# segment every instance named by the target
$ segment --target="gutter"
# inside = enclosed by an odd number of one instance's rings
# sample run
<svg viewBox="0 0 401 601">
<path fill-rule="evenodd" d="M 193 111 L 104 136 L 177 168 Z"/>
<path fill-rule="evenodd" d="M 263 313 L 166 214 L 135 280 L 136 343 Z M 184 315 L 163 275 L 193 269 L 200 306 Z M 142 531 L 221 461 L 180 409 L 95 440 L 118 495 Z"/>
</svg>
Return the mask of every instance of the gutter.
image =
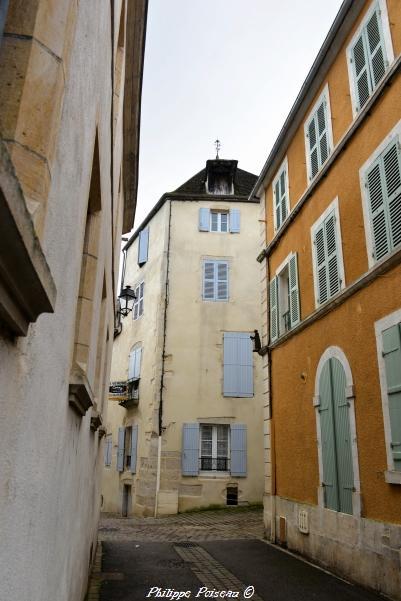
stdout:
<svg viewBox="0 0 401 601">
<path fill-rule="evenodd" d="M 163 333 L 162 359 L 159 400 L 158 425 L 158 453 L 157 464 L 156 483 L 155 502 L 154 517 L 157 518 L 158 508 L 158 501 L 160 486 L 161 460 L 161 452 L 163 428 L 163 399 L 164 383 L 166 348 L 167 324 L 167 313 L 169 298 L 169 273 L 170 253 L 171 231 L 171 224 L 172 202 L 170 198 L 169 207 L 168 236 L 166 263 L 165 295 L 164 302 Z"/>
<path fill-rule="evenodd" d="M 251 192 L 250 197 L 257 195 L 266 178 L 272 174 L 281 162 L 286 149 L 295 132 L 302 122 L 305 114 L 319 89 L 327 73 L 358 16 L 366 4 L 365 0 L 344 0 L 320 50 L 307 76 L 295 101 L 274 144 L 258 178 Z"/>
</svg>

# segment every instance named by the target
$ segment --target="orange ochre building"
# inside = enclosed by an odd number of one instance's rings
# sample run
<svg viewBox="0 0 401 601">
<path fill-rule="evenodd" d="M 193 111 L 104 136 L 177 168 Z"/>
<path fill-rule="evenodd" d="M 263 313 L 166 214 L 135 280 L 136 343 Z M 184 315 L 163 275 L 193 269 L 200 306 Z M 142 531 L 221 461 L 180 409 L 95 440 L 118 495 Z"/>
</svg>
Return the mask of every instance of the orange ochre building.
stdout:
<svg viewBox="0 0 401 601">
<path fill-rule="evenodd" d="M 401 76 L 401 0 L 345 0 L 275 143 L 251 194 L 261 198 L 261 251 L 260 255 L 263 328 L 262 332 L 265 411 L 265 483 L 264 512 L 266 529 L 271 539 L 309 557 L 341 575 L 401 600 L 400 571 L 401 549 Z"/>
</svg>

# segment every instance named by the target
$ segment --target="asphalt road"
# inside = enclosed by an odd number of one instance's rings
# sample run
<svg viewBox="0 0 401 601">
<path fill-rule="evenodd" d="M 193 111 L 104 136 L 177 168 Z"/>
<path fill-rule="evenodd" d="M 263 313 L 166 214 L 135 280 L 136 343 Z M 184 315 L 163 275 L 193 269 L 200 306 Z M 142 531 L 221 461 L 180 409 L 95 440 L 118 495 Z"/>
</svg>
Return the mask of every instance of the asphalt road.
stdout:
<svg viewBox="0 0 401 601">
<path fill-rule="evenodd" d="M 142 601 L 146 599 L 186 599 L 235 598 L 244 599 L 253 592 L 250 586 L 255 589 L 254 601 L 367 601 L 383 601 L 383 597 L 349 584 L 314 567 L 260 540 L 232 540 L 217 541 L 172 542 L 115 541 L 103 542 L 102 578 L 100 601 Z M 230 591 L 239 595 L 223 596 L 222 591 Z M 219 596 L 209 593 L 218 590 Z"/>
</svg>

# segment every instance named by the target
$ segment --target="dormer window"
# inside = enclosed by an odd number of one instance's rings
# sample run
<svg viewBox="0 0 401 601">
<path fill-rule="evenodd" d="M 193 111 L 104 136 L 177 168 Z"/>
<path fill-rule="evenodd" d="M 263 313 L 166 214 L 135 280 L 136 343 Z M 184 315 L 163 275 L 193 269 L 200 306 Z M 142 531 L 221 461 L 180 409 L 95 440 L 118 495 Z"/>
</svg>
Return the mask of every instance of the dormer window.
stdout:
<svg viewBox="0 0 401 601">
<path fill-rule="evenodd" d="M 237 166 L 237 161 L 216 159 L 214 160 L 208 160 L 206 166 L 206 179 L 205 183 L 206 187 L 206 191 L 208 194 L 221 195 L 225 196 L 234 194 L 234 182 Z"/>
</svg>

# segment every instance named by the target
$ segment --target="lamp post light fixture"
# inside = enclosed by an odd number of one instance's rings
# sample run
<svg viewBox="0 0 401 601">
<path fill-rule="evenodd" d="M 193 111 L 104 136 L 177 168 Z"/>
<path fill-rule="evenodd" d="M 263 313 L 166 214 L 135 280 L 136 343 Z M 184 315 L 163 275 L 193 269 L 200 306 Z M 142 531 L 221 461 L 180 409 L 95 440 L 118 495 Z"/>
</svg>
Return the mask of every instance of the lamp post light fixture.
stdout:
<svg viewBox="0 0 401 601">
<path fill-rule="evenodd" d="M 135 293 L 128 284 L 121 290 L 119 297 L 121 303 L 120 310 L 120 314 L 124 317 L 128 315 L 132 311 L 134 302 L 136 299 Z"/>
</svg>

